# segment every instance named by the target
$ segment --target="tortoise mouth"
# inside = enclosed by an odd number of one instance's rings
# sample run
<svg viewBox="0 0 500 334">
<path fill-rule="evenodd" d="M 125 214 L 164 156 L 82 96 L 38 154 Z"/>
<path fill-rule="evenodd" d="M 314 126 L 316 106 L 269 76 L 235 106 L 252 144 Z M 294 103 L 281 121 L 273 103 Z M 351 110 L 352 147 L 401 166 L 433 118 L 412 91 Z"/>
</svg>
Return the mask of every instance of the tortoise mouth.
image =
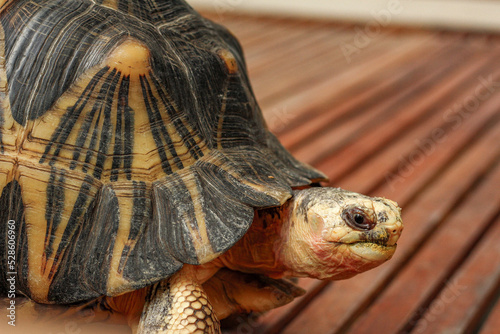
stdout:
<svg viewBox="0 0 500 334">
<path fill-rule="evenodd" d="M 361 241 L 348 244 L 342 244 L 347 246 L 350 251 L 356 255 L 366 260 L 375 262 L 386 261 L 392 257 L 396 250 L 398 244 L 389 245 L 385 243 L 373 241 Z"/>
<path fill-rule="evenodd" d="M 327 240 L 337 245 L 364 245 L 367 247 L 372 247 L 368 245 L 374 245 L 379 246 L 384 249 L 387 248 L 391 249 L 392 246 L 395 246 L 399 238 L 399 234 L 397 229 L 389 229 L 389 231 L 385 228 L 381 229 L 375 229 L 370 231 L 362 232 L 354 232 L 348 233 L 339 239 L 335 240 Z"/>
<path fill-rule="evenodd" d="M 377 245 L 383 247 L 388 247 L 396 245 L 397 239 L 391 240 L 389 236 L 385 233 L 378 233 L 376 234 L 367 235 L 361 234 L 353 234 L 335 241 L 328 241 L 331 243 L 338 245 L 344 245 L 365 244 L 372 244 Z"/>
</svg>

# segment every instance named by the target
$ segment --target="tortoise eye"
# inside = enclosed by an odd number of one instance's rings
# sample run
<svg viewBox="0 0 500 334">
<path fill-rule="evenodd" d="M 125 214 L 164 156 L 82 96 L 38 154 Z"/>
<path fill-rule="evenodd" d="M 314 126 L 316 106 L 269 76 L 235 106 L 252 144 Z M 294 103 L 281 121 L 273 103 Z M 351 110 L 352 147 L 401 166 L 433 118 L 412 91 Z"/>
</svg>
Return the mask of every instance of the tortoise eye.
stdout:
<svg viewBox="0 0 500 334">
<path fill-rule="evenodd" d="M 343 220 L 352 228 L 358 230 L 370 230 L 374 228 L 377 223 L 371 219 L 364 211 L 358 208 L 348 208 L 343 211 L 342 216 Z"/>
<path fill-rule="evenodd" d="M 360 214 L 355 214 L 354 216 L 354 220 L 357 225 L 363 225 L 365 221 L 364 216 L 363 216 Z"/>
</svg>

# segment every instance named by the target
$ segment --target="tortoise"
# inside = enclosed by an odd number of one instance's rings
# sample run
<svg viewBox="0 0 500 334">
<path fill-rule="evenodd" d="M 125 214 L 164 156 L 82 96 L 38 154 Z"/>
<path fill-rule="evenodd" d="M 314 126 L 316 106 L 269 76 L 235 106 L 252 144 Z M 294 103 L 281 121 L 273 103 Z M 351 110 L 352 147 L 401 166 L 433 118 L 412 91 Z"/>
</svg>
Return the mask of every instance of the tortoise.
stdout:
<svg viewBox="0 0 500 334">
<path fill-rule="evenodd" d="M 314 186 L 327 179 L 324 174 L 294 158 L 269 131 L 251 89 L 240 44 L 227 29 L 200 16 L 183 0 L 0 0 L 0 195 L 0 295 L 7 296 L 11 290 L 8 279 L 15 279 L 16 293 L 40 304 L 91 305 L 100 310 L 126 313 L 132 327 L 140 333 L 219 332 L 219 319 L 237 311 L 264 310 L 289 301 L 303 292 L 285 279 L 290 276 L 326 279 L 345 279 L 383 263 L 393 255 L 402 229 L 400 210 L 396 203 L 383 198 L 372 198 L 337 188 Z M 270 302 L 253 305 L 253 296 L 266 296 Z"/>
</svg>

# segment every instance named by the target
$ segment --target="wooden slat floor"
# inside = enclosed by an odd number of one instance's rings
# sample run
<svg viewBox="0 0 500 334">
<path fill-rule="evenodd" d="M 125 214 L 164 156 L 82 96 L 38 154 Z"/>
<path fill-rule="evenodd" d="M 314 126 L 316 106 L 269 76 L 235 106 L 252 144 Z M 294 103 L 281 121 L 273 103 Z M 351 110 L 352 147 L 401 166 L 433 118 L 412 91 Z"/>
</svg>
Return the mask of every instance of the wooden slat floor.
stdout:
<svg viewBox="0 0 500 334">
<path fill-rule="evenodd" d="M 244 48 L 252 84 L 270 128 L 296 157 L 324 171 L 330 178 L 329 185 L 393 199 L 402 206 L 405 228 L 395 256 L 387 264 L 346 281 L 328 282 L 304 279 L 299 284 L 308 290 L 307 294 L 284 307 L 244 322 L 242 317 L 235 320 L 236 327 L 226 333 L 483 333 L 500 333 L 500 66 L 500 37 L 492 35 L 398 29 L 382 29 L 376 26 L 349 26 L 329 23 L 205 13 L 208 17 L 225 25 L 239 38 Z"/>
</svg>

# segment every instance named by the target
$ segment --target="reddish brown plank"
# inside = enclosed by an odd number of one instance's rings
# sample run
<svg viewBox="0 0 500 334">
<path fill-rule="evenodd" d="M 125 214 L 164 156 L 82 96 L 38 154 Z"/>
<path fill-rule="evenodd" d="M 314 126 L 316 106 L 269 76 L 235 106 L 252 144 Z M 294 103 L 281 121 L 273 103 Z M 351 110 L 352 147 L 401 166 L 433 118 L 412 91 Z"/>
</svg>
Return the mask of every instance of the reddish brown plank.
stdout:
<svg viewBox="0 0 500 334">
<path fill-rule="evenodd" d="M 356 111 L 363 112 L 387 97 L 393 95 L 395 87 L 401 88 L 407 86 L 426 63 L 435 63 L 449 47 L 445 43 L 441 48 L 433 48 L 430 52 L 424 48 L 420 48 L 409 54 L 407 58 L 401 58 L 391 64 L 391 67 L 382 72 L 376 73 L 371 76 L 364 76 L 362 81 L 357 83 L 349 90 L 343 90 L 343 95 L 336 97 L 337 93 L 332 91 L 331 95 L 336 99 L 323 112 L 304 120 L 301 124 L 299 133 L 287 129 L 280 134 L 280 138 L 285 146 L 292 149 L 299 146 L 305 142 L 310 138 L 314 138 L 320 132 L 330 131 L 331 126 L 338 126 L 338 123 L 354 117 L 349 115 Z M 377 81 L 377 86 L 371 83 Z M 331 166 L 324 166 L 327 168 Z"/>
<path fill-rule="evenodd" d="M 97 321 L 95 316 L 91 314 L 85 319 L 78 318 L 74 318 L 63 315 L 56 319 L 50 320 L 42 316 L 39 318 L 36 317 L 36 313 L 32 310 L 28 312 L 24 312 L 21 308 L 18 301 L 16 312 L 16 326 L 14 327 L 7 324 L 7 318 L 3 319 L 3 315 L 0 324 L 0 333 L 5 334 L 132 334 L 131 328 L 127 325 L 125 320 L 120 323 L 109 321 L 105 321 L 101 317 L 101 321 Z"/>
<path fill-rule="evenodd" d="M 241 43 L 245 53 L 246 61 L 252 64 L 251 73 L 253 72 L 257 75 L 266 75 L 266 71 L 275 64 L 281 65 L 280 59 L 284 61 L 290 59 L 284 57 L 289 57 L 290 46 L 296 43 L 300 45 L 307 45 L 310 39 L 315 39 L 315 33 L 317 26 L 305 23 L 295 24 L 295 25 L 290 22 L 272 26 L 272 29 L 267 29 L 265 33 L 261 36 L 256 44 L 248 46 L 244 39 Z M 273 50 L 272 54 L 269 50 Z"/>
<path fill-rule="evenodd" d="M 497 297 L 497 301 L 494 307 L 488 317 L 482 328 L 480 329 L 479 333 L 482 334 L 497 334 L 500 327 L 500 299 L 498 299 L 498 294 Z M 500 289 L 500 282 L 498 282 L 498 285 Z M 498 238 L 497 241 L 498 243 Z"/>
<path fill-rule="evenodd" d="M 465 81 L 467 83 L 488 60 L 493 60 L 480 54 L 476 56 L 475 61 L 468 61 L 462 66 L 457 67 L 455 71 L 441 80 L 434 82 L 429 89 L 424 99 L 417 97 L 413 100 L 407 102 L 400 112 L 394 113 L 392 118 L 376 127 L 366 129 L 362 132 L 358 133 L 355 139 L 319 163 L 317 167 L 327 172 L 333 184 L 338 180 L 360 167 L 370 159 L 389 147 L 410 129 L 420 122 L 428 114 L 435 114 L 437 110 L 444 110 L 455 103 L 454 99 L 460 94 L 460 83 Z M 465 89 L 465 94 L 473 90 L 474 85 L 468 85 Z M 435 59 L 437 63 L 440 59 Z"/>
<path fill-rule="evenodd" d="M 370 76 L 374 73 L 387 70 L 396 62 L 401 58 L 405 58 L 424 44 L 426 40 L 431 37 L 411 37 L 407 40 L 401 41 L 397 48 L 375 55 L 363 62 L 357 63 L 353 66 L 345 66 L 345 70 L 341 71 L 335 75 L 326 77 L 322 76 L 320 81 L 304 86 L 301 91 L 267 103 L 261 102 L 261 106 L 272 130 L 277 127 L 284 128 L 282 124 L 284 117 L 286 120 L 286 124 L 291 123 L 297 118 L 305 112 L 313 117 L 315 113 L 310 113 L 310 111 L 323 106 L 323 111 L 325 105 L 332 105 L 332 94 L 338 97 L 342 97 L 342 93 L 351 86 L 353 82 L 361 82 L 363 77 Z M 258 82 L 253 82 L 256 87 Z"/>
<path fill-rule="evenodd" d="M 384 126 L 394 128 L 404 129 L 404 124 L 400 123 L 402 117 L 413 117 L 418 119 L 420 114 L 428 114 L 433 111 L 423 107 L 422 103 L 428 102 L 428 94 L 432 100 L 434 91 L 446 92 L 436 87 L 443 85 L 447 82 L 453 82 L 452 90 L 462 81 L 453 81 L 453 77 L 457 77 L 456 73 L 467 72 L 460 77 L 468 78 L 466 74 L 470 75 L 469 64 L 474 63 L 473 69 L 477 69 L 482 64 L 476 65 L 473 60 L 478 58 L 478 53 L 474 57 L 464 50 L 457 56 L 457 49 L 450 49 L 438 58 L 430 59 L 431 64 L 425 66 L 426 71 L 419 70 L 425 74 L 415 74 L 407 80 L 402 82 L 392 94 L 376 104 L 362 109 L 355 108 L 347 112 L 352 117 L 338 127 L 335 121 L 330 123 L 317 135 L 311 136 L 294 151 L 298 159 L 306 161 L 315 165 L 326 157 L 331 161 L 333 153 L 364 134 L 372 132 L 381 132 Z M 441 63 L 443 59 L 449 59 L 445 66 Z M 376 154 L 377 150 L 369 153 Z M 437 97 L 442 98 L 443 94 Z M 397 67 L 394 71 L 398 71 Z"/>
<path fill-rule="evenodd" d="M 447 280 L 446 285 L 427 308 L 425 313 L 415 325 L 412 333 L 467 333 L 476 332 L 485 311 L 489 302 L 495 294 L 500 278 L 500 220 L 497 213 L 497 217 L 478 242 L 477 246 L 460 268 L 457 274 Z M 475 203 L 479 205 L 473 213 L 484 208 L 484 203 Z M 474 218 L 469 214 L 459 219 Z"/>
<path fill-rule="evenodd" d="M 256 93 L 264 106 L 287 95 L 292 95 L 296 92 L 327 78 L 335 76 L 346 68 L 347 62 L 339 47 L 347 39 L 352 38 L 352 30 L 332 28 L 326 29 L 316 29 L 301 40 L 296 40 L 288 44 L 285 53 L 281 56 L 273 52 L 274 48 L 267 50 L 268 54 L 272 51 L 272 57 L 267 57 L 265 70 L 262 70 L 260 74 L 255 70 L 250 69 L 250 75 L 254 74 L 259 77 Z M 379 36 L 379 39 L 363 52 L 363 58 L 368 59 L 386 50 L 395 48 L 404 40 L 398 35 Z"/>
</svg>

